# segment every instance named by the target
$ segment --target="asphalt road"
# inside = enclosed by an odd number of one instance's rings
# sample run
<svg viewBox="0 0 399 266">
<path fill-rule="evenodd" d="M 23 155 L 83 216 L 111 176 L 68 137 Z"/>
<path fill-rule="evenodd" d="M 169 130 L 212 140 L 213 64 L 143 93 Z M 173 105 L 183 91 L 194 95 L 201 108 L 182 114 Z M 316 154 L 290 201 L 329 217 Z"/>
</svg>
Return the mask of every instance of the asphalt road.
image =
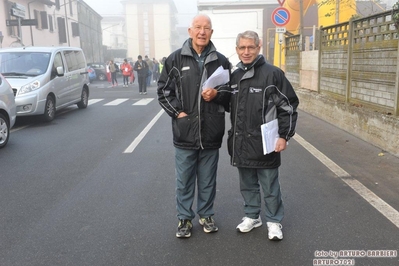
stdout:
<svg viewBox="0 0 399 266">
<path fill-rule="evenodd" d="M 217 198 L 215 204 L 215 219 L 219 227 L 219 232 L 207 235 L 195 219 L 191 239 L 176 239 L 175 234 L 177 223 L 175 204 L 174 152 L 170 119 L 163 113 L 156 99 L 155 87 L 150 87 L 147 95 L 139 95 L 136 83 L 130 88 L 110 87 L 107 82 L 96 82 L 91 85 L 90 106 L 80 111 L 75 105 L 59 112 L 53 122 L 45 123 L 35 118 L 18 118 L 6 148 L 0 151 L 0 266 L 29 265 L 105 265 L 269 265 L 286 266 L 327 265 L 351 265 L 382 266 L 399 265 L 398 251 L 399 243 L 399 159 L 315 117 L 300 111 L 296 136 L 283 153 L 283 164 L 279 171 L 286 213 L 283 222 L 284 239 L 279 242 L 268 241 L 266 224 L 248 233 L 238 233 L 235 228 L 243 216 L 243 203 L 238 187 L 237 169 L 231 166 L 225 145 L 220 151 Z"/>
</svg>

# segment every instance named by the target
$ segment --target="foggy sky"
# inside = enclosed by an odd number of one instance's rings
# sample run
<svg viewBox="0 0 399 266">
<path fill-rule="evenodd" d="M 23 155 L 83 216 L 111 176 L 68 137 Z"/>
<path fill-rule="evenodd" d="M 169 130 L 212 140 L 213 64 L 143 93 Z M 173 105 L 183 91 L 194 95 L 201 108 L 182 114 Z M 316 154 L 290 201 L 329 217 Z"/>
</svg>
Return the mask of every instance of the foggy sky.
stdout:
<svg viewBox="0 0 399 266">
<path fill-rule="evenodd" d="M 178 11 L 178 26 L 188 26 L 192 18 L 197 12 L 197 0 L 173 0 L 175 4 Z M 98 13 L 102 16 L 122 14 L 122 6 L 119 0 L 83 0 Z"/>
</svg>

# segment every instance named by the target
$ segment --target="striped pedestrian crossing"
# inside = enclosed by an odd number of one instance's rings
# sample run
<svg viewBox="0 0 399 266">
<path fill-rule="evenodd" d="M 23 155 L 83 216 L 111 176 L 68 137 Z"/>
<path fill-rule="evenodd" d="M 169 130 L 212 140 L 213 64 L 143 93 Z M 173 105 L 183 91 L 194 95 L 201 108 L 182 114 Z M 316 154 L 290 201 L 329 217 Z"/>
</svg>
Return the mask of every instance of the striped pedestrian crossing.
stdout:
<svg viewBox="0 0 399 266">
<path fill-rule="evenodd" d="M 126 103 L 136 106 L 143 106 L 147 105 L 155 99 L 153 98 L 145 98 L 137 99 L 131 98 L 133 99 L 125 98 L 120 98 L 109 100 L 102 98 L 98 99 L 89 99 L 88 104 L 89 105 L 93 105 L 99 103 L 103 105 L 104 106 L 117 106 Z"/>
</svg>

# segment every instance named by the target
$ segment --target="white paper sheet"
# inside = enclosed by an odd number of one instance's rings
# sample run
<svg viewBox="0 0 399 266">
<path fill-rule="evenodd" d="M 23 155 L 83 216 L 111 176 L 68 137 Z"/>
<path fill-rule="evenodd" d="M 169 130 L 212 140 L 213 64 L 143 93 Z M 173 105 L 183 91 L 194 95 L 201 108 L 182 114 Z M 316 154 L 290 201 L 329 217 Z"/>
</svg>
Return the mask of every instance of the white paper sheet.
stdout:
<svg viewBox="0 0 399 266">
<path fill-rule="evenodd" d="M 264 155 L 268 154 L 274 151 L 276 146 L 277 141 L 279 138 L 278 129 L 279 131 L 278 122 L 278 121 L 279 120 L 275 119 L 267 123 L 261 125 L 262 139 L 263 149 Z"/>
<path fill-rule="evenodd" d="M 210 88 L 214 88 L 220 85 L 227 84 L 225 83 L 229 82 L 229 71 L 228 69 L 224 69 L 221 65 L 204 83 L 202 89 Z"/>
</svg>

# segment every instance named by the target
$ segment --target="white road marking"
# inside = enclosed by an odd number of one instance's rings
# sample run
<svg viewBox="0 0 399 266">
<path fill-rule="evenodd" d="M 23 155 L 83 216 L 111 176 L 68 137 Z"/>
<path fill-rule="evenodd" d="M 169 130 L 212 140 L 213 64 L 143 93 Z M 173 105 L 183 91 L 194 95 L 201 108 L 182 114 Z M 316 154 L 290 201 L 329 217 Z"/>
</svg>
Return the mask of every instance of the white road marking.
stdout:
<svg viewBox="0 0 399 266">
<path fill-rule="evenodd" d="M 343 181 L 377 210 L 389 220 L 397 227 L 399 228 L 399 212 L 387 203 L 380 198 L 374 193 L 357 180 L 351 177 L 350 174 L 340 167 L 330 159 L 318 150 L 312 145 L 297 134 L 295 134 L 294 139 L 307 150 L 316 158 L 327 167 Z"/>
<path fill-rule="evenodd" d="M 126 98 L 119 98 L 121 99 L 117 99 L 110 102 L 106 104 L 103 105 L 105 106 L 115 106 L 120 104 L 130 99 Z"/>
<path fill-rule="evenodd" d="M 89 99 L 88 104 L 89 105 L 91 105 L 101 101 L 105 99 Z"/>
<path fill-rule="evenodd" d="M 164 112 L 163 108 L 151 121 L 144 129 L 135 139 L 126 149 L 123 153 L 132 153 L 134 150 L 145 136 L 149 131 L 152 127 L 157 121 Z"/>
<path fill-rule="evenodd" d="M 18 131 L 26 128 L 32 125 L 26 125 L 24 126 L 23 126 L 11 129 L 10 132 L 10 133 Z"/>
<path fill-rule="evenodd" d="M 146 105 L 152 101 L 153 100 L 155 99 L 153 98 L 146 98 L 142 99 L 132 105 Z"/>
</svg>

